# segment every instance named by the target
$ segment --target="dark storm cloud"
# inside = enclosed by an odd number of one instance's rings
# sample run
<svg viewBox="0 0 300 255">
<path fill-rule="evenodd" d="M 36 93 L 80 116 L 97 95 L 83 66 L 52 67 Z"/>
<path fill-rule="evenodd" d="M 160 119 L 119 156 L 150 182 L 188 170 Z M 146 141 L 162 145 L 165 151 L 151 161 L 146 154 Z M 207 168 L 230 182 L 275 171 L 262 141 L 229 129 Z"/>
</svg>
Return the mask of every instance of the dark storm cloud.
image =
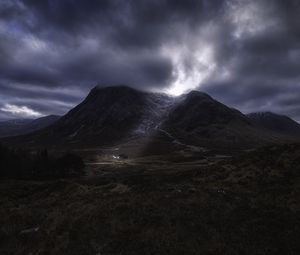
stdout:
<svg viewBox="0 0 300 255">
<path fill-rule="evenodd" d="M 81 100 L 91 87 L 98 83 L 103 85 L 128 84 L 136 88 L 150 90 L 155 89 L 179 94 L 187 90 L 198 88 L 207 92 L 218 99 L 245 112 L 261 110 L 271 110 L 290 115 L 300 121 L 300 106 L 297 100 L 300 94 L 300 5 L 298 0 L 215 0 L 143 0 L 139 1 L 107 0 L 2 0 L 0 6 L 0 109 L 6 105 L 25 106 L 42 114 L 65 112 Z"/>
</svg>

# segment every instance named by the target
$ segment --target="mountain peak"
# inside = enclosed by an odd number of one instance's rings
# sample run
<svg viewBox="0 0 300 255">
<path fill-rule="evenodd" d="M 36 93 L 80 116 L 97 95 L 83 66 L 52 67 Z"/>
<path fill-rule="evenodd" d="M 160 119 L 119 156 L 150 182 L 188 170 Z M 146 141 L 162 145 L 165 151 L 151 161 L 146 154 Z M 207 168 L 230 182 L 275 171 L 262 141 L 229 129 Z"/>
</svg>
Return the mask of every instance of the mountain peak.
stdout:
<svg viewBox="0 0 300 255">
<path fill-rule="evenodd" d="M 206 93 L 202 92 L 198 90 L 192 90 L 188 93 L 187 94 L 187 95 L 192 96 L 200 96 L 208 97 L 212 98 Z"/>
<path fill-rule="evenodd" d="M 139 90 L 138 90 L 127 85 L 120 85 L 108 86 L 104 86 L 96 85 L 95 87 L 91 89 L 90 94 L 102 92 L 117 92 L 121 93 L 128 92 L 144 92 Z"/>
</svg>

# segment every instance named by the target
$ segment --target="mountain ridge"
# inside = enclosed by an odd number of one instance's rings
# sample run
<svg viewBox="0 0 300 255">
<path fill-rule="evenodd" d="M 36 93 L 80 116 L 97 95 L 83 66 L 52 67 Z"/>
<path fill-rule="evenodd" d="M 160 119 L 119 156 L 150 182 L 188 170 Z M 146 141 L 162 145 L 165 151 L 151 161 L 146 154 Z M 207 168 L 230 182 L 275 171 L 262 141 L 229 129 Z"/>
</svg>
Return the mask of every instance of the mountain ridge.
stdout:
<svg viewBox="0 0 300 255">
<path fill-rule="evenodd" d="M 172 97 L 166 94 L 147 92 L 134 89 L 124 85 L 108 87 L 94 87 L 83 101 L 68 112 L 52 125 L 28 135 L 13 139 L 16 143 L 23 142 L 28 145 L 37 145 L 50 146 L 54 145 L 73 146 L 96 146 L 117 144 L 132 139 L 138 139 L 145 137 L 157 140 L 177 140 L 186 144 L 209 147 L 240 148 L 246 148 L 258 146 L 268 143 L 280 142 L 292 140 L 292 137 L 284 136 L 281 132 L 269 134 L 267 130 L 259 125 L 253 120 L 236 109 L 231 108 L 219 102 L 209 95 L 199 91 L 192 91 L 178 97 Z"/>
<path fill-rule="evenodd" d="M 48 115 L 35 119 L 14 119 L 10 120 L 0 121 L 0 137 L 4 137 L 21 135 L 28 134 L 46 127 L 52 124 L 58 120 L 61 116 L 55 115 Z"/>
</svg>

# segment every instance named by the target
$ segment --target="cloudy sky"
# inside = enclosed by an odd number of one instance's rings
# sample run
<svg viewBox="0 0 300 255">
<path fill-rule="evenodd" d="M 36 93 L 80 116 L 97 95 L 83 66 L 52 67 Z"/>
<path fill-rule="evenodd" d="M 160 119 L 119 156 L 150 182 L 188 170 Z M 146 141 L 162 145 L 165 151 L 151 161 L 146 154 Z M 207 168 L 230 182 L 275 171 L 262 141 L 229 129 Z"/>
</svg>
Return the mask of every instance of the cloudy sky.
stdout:
<svg viewBox="0 0 300 255">
<path fill-rule="evenodd" d="M 246 113 L 254 111 L 273 111 L 291 116 L 300 121 L 300 1 L 294 0 L 119 0 L 0 0 L 0 118 L 35 117 L 50 114 L 63 114 L 82 100 L 91 88 L 97 84 L 101 86 L 124 84 L 141 89 L 166 92 L 176 96 L 192 89 L 198 89 L 207 93 L 224 103 L 237 108 Z"/>
</svg>

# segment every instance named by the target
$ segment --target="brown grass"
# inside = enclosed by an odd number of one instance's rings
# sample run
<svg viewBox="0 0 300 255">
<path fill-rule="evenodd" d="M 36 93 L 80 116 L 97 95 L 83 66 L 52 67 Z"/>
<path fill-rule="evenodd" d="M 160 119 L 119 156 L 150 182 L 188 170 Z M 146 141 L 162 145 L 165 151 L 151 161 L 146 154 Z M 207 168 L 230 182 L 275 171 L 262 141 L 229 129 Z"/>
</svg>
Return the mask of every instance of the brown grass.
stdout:
<svg viewBox="0 0 300 255">
<path fill-rule="evenodd" d="M 239 254 L 300 254 L 300 204 L 299 200 L 300 194 L 299 172 L 294 163 L 300 150 L 296 148 L 281 148 L 271 152 L 269 148 L 237 159 L 224 161 L 208 166 L 194 164 L 160 164 L 127 166 L 103 170 L 102 165 L 92 170 L 99 175 L 79 179 L 51 181 L 47 182 L 19 181 L 7 181 L 0 183 L 0 254 L 130 254 Z M 271 163 L 281 155 L 284 161 Z M 287 156 L 291 158 L 288 164 Z"/>
</svg>

